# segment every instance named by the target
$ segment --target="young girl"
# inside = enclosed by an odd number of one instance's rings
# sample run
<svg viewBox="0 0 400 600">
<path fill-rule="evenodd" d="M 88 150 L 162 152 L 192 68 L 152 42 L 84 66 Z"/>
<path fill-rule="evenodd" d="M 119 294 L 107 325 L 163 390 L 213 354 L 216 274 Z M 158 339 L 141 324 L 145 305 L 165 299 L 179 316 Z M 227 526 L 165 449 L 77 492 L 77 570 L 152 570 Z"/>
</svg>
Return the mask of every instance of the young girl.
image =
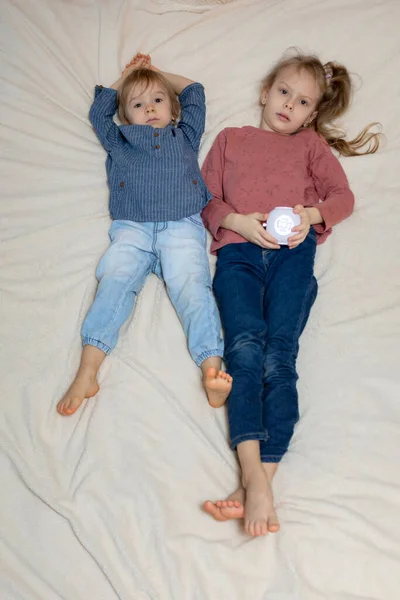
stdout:
<svg viewBox="0 0 400 600">
<path fill-rule="evenodd" d="M 79 370 L 72 384 L 56 408 L 61 415 L 72 415 L 86 398 L 94 396 L 98 392 L 97 373 L 105 357 L 116 345 L 120 328 L 132 311 L 136 297 L 143 286 L 147 275 L 152 272 L 165 281 L 168 293 L 186 332 L 191 356 L 202 371 L 204 385 L 210 405 L 216 408 L 224 403 L 231 388 L 231 376 L 220 371 L 223 352 L 220 321 L 213 295 L 206 244 L 206 232 L 199 214 L 211 197 L 202 179 L 197 160 L 197 156 L 205 122 L 205 106 L 204 91 L 201 85 L 183 77 L 160 72 L 152 66 L 147 55 L 138 54 L 127 67 L 118 81 L 108 89 L 98 85 L 89 115 L 94 128 L 107 153 L 106 167 L 110 192 L 110 212 L 113 220 L 109 233 L 111 244 L 98 265 L 96 275 L 99 282 L 96 296 L 82 327 L 83 348 Z M 122 126 L 117 126 L 112 119 L 117 107 Z M 180 109 L 182 114 L 179 124 L 175 125 Z"/>
<path fill-rule="evenodd" d="M 372 153 L 378 149 L 379 134 L 369 133 L 367 126 L 354 141 L 347 141 L 331 122 L 345 113 L 350 102 L 351 82 L 347 69 L 333 61 L 323 65 L 316 57 L 300 55 L 281 60 L 264 79 L 261 95 L 262 115 L 260 127 L 227 128 L 219 134 L 204 163 L 202 173 L 213 198 L 203 211 L 203 220 L 213 235 L 212 252 L 218 255 L 214 287 L 225 335 L 225 359 L 234 384 L 228 400 L 228 411 L 231 447 L 237 451 L 242 473 L 242 486 L 224 501 L 206 502 L 204 507 L 217 521 L 244 517 L 246 531 L 253 536 L 278 531 L 279 523 L 274 509 L 271 482 L 279 462 L 286 451 L 299 415 L 298 408 L 296 361 L 300 337 L 317 294 L 317 283 L 313 273 L 316 245 L 323 242 L 331 232 L 331 228 L 352 213 L 354 198 L 341 165 L 331 152 L 331 146 L 344 156 Z M 280 246 L 262 225 L 271 210 L 278 206 L 292 207 L 301 218 L 301 224 L 293 229 L 288 246 Z M 358 151 L 365 144 L 369 145 L 363 153 Z"/>
</svg>

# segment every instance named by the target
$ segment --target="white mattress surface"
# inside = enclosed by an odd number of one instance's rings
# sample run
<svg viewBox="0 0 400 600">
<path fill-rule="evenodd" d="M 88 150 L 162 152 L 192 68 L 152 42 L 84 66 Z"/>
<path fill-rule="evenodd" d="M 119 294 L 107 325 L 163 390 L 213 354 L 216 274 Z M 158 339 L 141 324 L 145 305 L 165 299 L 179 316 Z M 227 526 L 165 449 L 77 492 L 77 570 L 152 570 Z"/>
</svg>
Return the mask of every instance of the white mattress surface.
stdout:
<svg viewBox="0 0 400 600">
<path fill-rule="evenodd" d="M 0 245 L 0 403 L 0 597 L 10 600 L 398 600 L 400 587 L 399 350 L 400 319 L 399 250 L 400 51 L 398 32 L 400 5 L 396 0 L 263 0 L 238 0 L 227 3 L 98 0 L 52 1 L 1 0 L 0 133 L 1 162 Z M 257 539 L 247 538 L 238 522 L 216 523 L 199 509 L 204 500 L 230 494 L 237 482 L 237 461 L 228 446 L 225 410 L 214 411 L 206 403 L 197 368 L 191 361 L 181 327 L 161 283 L 151 276 L 113 354 L 106 360 L 100 374 L 101 392 L 73 417 L 61 418 L 54 408 L 76 371 L 80 353 L 80 325 L 95 293 L 95 267 L 108 242 L 108 200 L 103 151 L 89 123 L 88 112 L 96 82 L 109 86 L 136 51 L 151 53 L 156 66 L 203 82 L 208 100 L 207 128 L 201 151 L 201 161 L 222 127 L 258 123 L 257 89 L 267 70 L 290 45 L 318 53 L 323 61 L 340 60 L 356 75 L 358 91 L 344 123 L 352 136 L 370 121 L 381 121 L 388 141 L 378 155 L 342 160 L 356 198 L 356 211 L 318 251 L 316 271 L 320 292 L 302 341 L 299 362 L 300 419 L 290 449 L 278 470 L 274 488 L 282 528 L 279 534 Z"/>
</svg>

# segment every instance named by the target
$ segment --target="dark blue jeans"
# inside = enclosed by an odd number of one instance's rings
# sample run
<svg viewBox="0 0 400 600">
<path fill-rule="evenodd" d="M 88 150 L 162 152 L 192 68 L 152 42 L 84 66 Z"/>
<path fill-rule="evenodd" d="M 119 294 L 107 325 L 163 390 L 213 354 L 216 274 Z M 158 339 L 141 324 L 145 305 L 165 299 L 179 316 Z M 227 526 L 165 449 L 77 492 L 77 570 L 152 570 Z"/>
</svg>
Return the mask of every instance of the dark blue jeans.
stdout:
<svg viewBox="0 0 400 600">
<path fill-rule="evenodd" d="M 260 440 L 260 453 L 262 462 L 279 462 L 287 449 L 299 416 L 298 405 L 296 360 L 299 348 L 299 338 L 304 328 L 317 294 L 317 283 L 313 273 L 316 244 L 316 232 L 312 228 L 304 242 L 294 249 L 265 250 L 251 243 L 228 244 L 219 250 L 214 284 L 214 289 L 225 334 L 225 358 L 228 372 L 233 376 L 233 387 L 228 400 L 228 416 L 232 450 L 241 442 L 248 440 Z"/>
</svg>

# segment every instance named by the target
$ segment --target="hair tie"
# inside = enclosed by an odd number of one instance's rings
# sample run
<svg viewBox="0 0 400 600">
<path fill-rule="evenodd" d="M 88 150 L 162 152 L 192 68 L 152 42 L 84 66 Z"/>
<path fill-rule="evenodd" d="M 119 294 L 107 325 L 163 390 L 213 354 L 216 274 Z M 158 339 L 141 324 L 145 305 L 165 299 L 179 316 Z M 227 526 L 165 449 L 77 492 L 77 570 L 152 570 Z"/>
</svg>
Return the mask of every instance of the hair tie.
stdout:
<svg viewBox="0 0 400 600">
<path fill-rule="evenodd" d="M 325 79 L 326 79 L 328 86 L 330 82 L 329 80 L 332 78 L 332 71 L 329 65 L 325 65 L 327 66 L 324 66 L 325 75 Z"/>
</svg>

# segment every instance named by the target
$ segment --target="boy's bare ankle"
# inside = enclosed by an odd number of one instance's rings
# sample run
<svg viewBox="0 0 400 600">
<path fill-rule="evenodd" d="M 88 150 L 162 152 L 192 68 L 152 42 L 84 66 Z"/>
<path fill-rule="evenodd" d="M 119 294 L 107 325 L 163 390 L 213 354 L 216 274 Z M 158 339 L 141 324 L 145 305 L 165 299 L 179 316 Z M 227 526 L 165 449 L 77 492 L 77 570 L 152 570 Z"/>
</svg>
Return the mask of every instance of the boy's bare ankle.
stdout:
<svg viewBox="0 0 400 600">
<path fill-rule="evenodd" d="M 95 365 L 88 363 L 82 363 L 79 367 L 78 371 L 78 375 L 84 375 L 96 379 L 97 377 L 98 372 L 99 368 Z"/>
</svg>

